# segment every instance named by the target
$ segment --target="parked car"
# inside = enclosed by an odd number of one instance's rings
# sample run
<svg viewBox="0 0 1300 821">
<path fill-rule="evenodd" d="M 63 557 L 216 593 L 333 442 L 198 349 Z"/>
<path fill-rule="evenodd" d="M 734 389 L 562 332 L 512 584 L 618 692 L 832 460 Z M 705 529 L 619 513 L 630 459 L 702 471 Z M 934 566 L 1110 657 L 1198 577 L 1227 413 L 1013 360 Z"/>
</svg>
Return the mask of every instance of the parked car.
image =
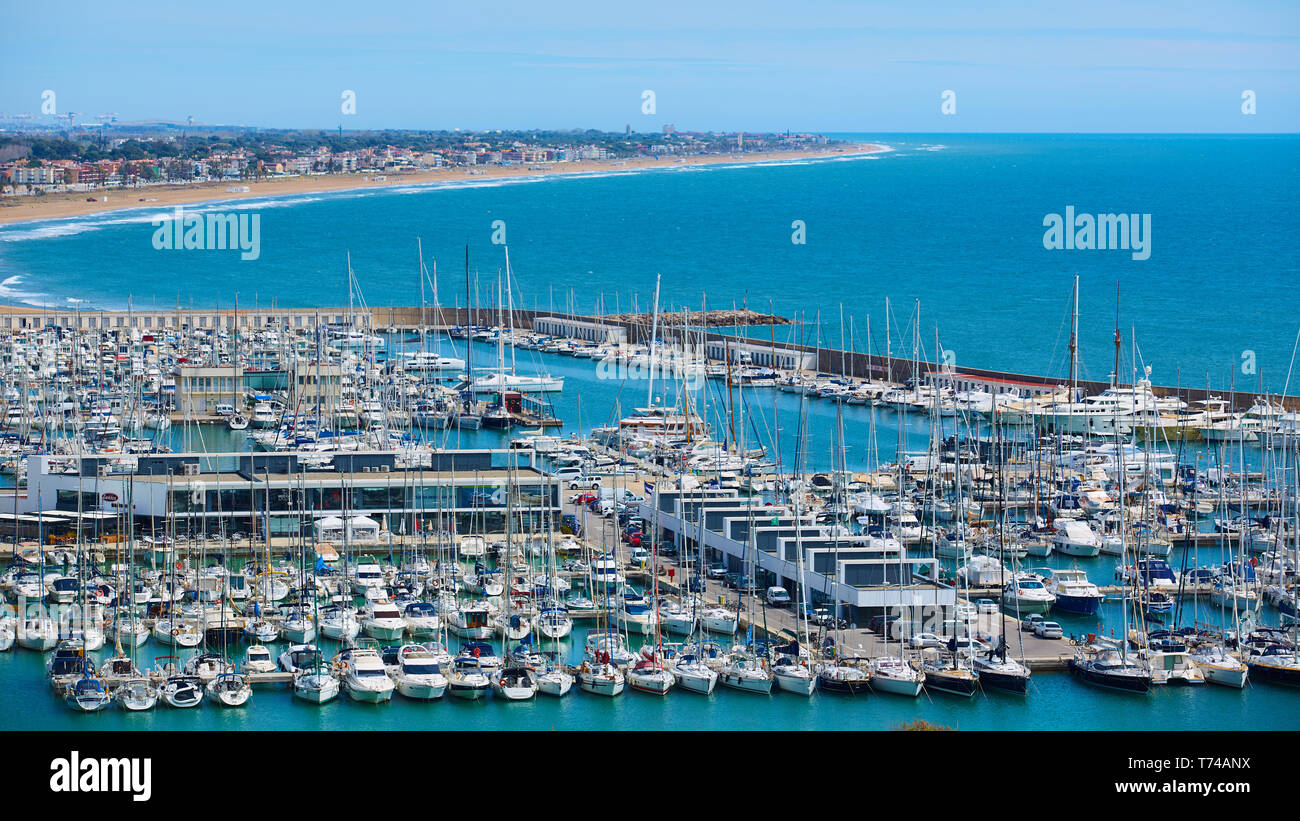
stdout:
<svg viewBox="0 0 1300 821">
<path fill-rule="evenodd" d="M 912 635 L 909 641 L 911 646 L 917 648 L 946 648 L 948 645 L 948 639 L 931 632 L 923 632 Z"/>
<path fill-rule="evenodd" d="M 892 615 L 877 615 L 872 617 L 867 624 L 867 629 L 880 636 L 884 636 L 889 626 L 901 618 L 898 614 Z"/>
<path fill-rule="evenodd" d="M 587 475 L 580 475 L 573 478 L 568 481 L 568 488 L 572 490 L 581 489 L 597 489 L 601 487 L 602 481 L 600 477 Z"/>
<path fill-rule="evenodd" d="M 1034 634 L 1040 638 L 1049 639 L 1061 639 L 1063 636 L 1063 630 L 1059 623 L 1048 621 L 1039 621 L 1033 628 Z"/>
<path fill-rule="evenodd" d="M 949 648 L 955 647 L 958 653 L 969 654 L 977 654 L 992 649 L 988 643 L 976 638 L 965 636 L 949 640 Z"/>
<path fill-rule="evenodd" d="M 645 548 L 634 546 L 631 551 L 630 558 L 631 563 L 643 566 L 649 561 L 650 557 L 649 553 Z"/>
<path fill-rule="evenodd" d="M 832 624 L 834 620 L 829 608 L 825 606 L 815 606 L 810 603 L 804 605 L 804 611 L 809 621 L 820 626 Z"/>
<path fill-rule="evenodd" d="M 727 570 L 725 565 L 721 563 L 713 563 L 708 566 L 706 572 L 708 577 L 712 579 L 723 579 L 728 575 Z"/>
<path fill-rule="evenodd" d="M 1035 632 L 1037 624 L 1045 621 L 1044 617 L 1040 614 L 1031 614 L 1022 619 L 1021 628 L 1026 631 Z"/>
<path fill-rule="evenodd" d="M 596 494 L 588 493 L 580 493 L 572 496 L 569 500 L 570 504 L 579 505 L 587 505 L 599 498 Z"/>
<path fill-rule="evenodd" d="M 788 592 L 783 587 L 777 586 L 769 586 L 766 591 L 766 598 L 768 605 L 775 607 L 785 607 L 791 603 L 791 598 Z"/>
</svg>

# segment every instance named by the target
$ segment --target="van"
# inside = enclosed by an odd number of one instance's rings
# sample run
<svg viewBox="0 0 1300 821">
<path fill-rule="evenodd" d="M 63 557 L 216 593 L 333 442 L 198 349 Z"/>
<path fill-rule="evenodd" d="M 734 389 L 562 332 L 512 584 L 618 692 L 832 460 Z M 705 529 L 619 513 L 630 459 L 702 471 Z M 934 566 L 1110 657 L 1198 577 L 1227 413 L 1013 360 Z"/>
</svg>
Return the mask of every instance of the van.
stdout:
<svg viewBox="0 0 1300 821">
<path fill-rule="evenodd" d="M 785 607 L 791 603 L 791 598 L 788 592 L 783 587 L 777 586 L 769 586 L 766 591 L 766 599 L 769 606 L 778 607 Z"/>
<path fill-rule="evenodd" d="M 574 465 L 566 465 L 556 469 L 553 474 L 562 481 L 566 481 L 580 476 L 582 472 L 578 466 Z"/>
</svg>

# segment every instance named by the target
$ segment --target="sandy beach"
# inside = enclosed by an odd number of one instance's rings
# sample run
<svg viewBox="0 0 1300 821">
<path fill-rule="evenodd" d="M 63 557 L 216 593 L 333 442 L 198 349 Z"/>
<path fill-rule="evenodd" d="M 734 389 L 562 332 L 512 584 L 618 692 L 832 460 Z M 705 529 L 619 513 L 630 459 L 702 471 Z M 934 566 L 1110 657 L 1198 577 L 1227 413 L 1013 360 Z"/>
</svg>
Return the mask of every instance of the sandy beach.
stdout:
<svg viewBox="0 0 1300 821">
<path fill-rule="evenodd" d="M 462 182 L 510 177 L 545 176 L 643 171 L 648 169 L 732 163 L 767 163 L 854 156 L 886 151 L 886 146 L 864 144 L 832 146 L 816 149 L 702 156 L 571 162 L 549 166 L 542 170 L 524 165 L 443 168 L 416 172 L 377 174 L 367 173 L 297 176 L 255 182 L 227 181 L 49 194 L 37 196 L 10 196 L 0 199 L 0 224 L 39 220 L 68 218 L 132 208 L 173 206 L 202 202 L 227 201 L 262 197 L 444 182 Z M 248 192 L 229 192 L 228 188 L 247 185 Z"/>
</svg>

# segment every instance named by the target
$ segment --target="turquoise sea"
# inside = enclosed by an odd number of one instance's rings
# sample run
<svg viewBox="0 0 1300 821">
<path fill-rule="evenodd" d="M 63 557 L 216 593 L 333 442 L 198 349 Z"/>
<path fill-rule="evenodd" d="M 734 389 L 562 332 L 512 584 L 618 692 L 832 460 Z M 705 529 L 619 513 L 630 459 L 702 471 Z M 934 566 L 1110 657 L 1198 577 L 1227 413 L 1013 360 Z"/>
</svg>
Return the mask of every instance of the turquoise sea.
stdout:
<svg viewBox="0 0 1300 821">
<path fill-rule="evenodd" d="M 143 306 L 218 305 L 305 305 L 346 305 L 345 251 L 371 306 L 418 303 L 415 238 L 422 237 L 427 259 L 437 258 L 442 304 L 466 304 L 462 246 L 469 243 L 484 303 L 492 298 L 502 250 L 489 242 L 493 220 L 506 220 L 518 304 L 578 311 L 648 309 L 656 274 L 661 274 L 667 306 L 749 307 L 808 320 L 778 333 L 815 341 L 818 309 L 822 342 L 838 346 L 852 316 L 856 350 L 865 348 L 870 316 L 872 349 L 883 352 L 884 297 L 892 301 L 893 354 L 910 357 L 912 341 L 903 329 L 920 299 L 922 347 L 932 351 L 935 329 L 958 363 L 1065 376 L 1072 279 L 1079 275 L 1082 376 L 1104 380 L 1112 365 L 1117 281 L 1126 360 L 1132 338 L 1157 384 L 1202 384 L 1283 387 L 1300 323 L 1292 202 L 1300 140 L 1294 137 L 853 135 L 895 149 L 872 158 L 708 168 L 298 196 L 240 203 L 262 215 L 262 257 L 245 263 L 230 253 L 153 251 L 151 210 L 0 227 L 0 276 L 7 301 L 64 308 L 72 298 L 99 307 Z M 39 655 L 17 649 L 0 655 L 0 683 L 7 694 L 0 729 L 237 728 L 782 729 L 886 729 L 917 717 L 964 729 L 1300 729 L 1300 693 L 1268 685 L 1159 690 L 1144 698 L 1096 691 L 1063 674 L 1037 673 L 1028 698 L 991 692 L 968 702 L 941 695 L 921 699 L 759 696 L 721 690 L 708 698 L 676 692 L 662 700 L 630 692 L 612 701 L 580 693 L 528 703 L 357 704 L 344 697 L 319 709 L 293 699 L 283 688 L 260 689 L 246 708 L 75 715 L 50 695 Z M 543 368 L 570 381 L 554 403 L 568 430 L 606 424 L 646 399 L 644 383 L 597 381 L 591 361 L 517 352 L 522 370 Z M 1122 251 L 1049 251 L 1042 248 L 1043 217 L 1074 205 L 1077 212 L 1152 214 L 1152 258 L 1138 262 Z M 893 459 L 899 419 L 891 412 L 851 406 L 842 413 L 844 458 L 851 468 Z M 793 459 L 798 397 L 760 390 L 747 399 L 746 439 Z M 834 405 L 816 400 L 809 405 L 808 467 L 832 467 L 840 441 Z M 191 449 L 244 447 L 226 431 L 207 428 Z M 1111 632 L 1120 612 L 1108 604 L 1101 624 L 1063 621 L 1068 632 Z M 903 421 L 905 449 L 925 448 L 927 422 L 912 417 Z M 447 446 L 501 444 L 498 433 L 450 433 Z M 1103 557 L 1083 564 L 1095 582 L 1109 583 L 1114 562 Z M 793 220 L 806 221 L 807 245 L 790 243 Z M 168 652 L 150 643 L 138 656 L 145 663 Z M 1254 351 L 1257 373 L 1242 372 L 1243 351 Z M 1208 468 L 1212 455 L 1200 449 L 1187 455 Z M 580 629 L 566 647 L 575 658 L 582 648 Z M 486 363 L 492 349 L 476 345 L 475 361 Z M 168 444 L 182 446 L 185 431 L 172 429 Z M 1198 564 L 1220 561 L 1202 549 Z M 709 402 L 726 402 L 715 384 Z"/>
<path fill-rule="evenodd" d="M 869 158 L 703 167 L 670 166 L 641 172 L 455 183 L 241 201 L 236 207 L 261 215 L 261 253 L 257 260 L 241 261 L 237 252 L 153 250 L 155 208 L 0 227 L 0 299 L 66 308 L 70 299 L 101 307 L 198 305 L 223 307 L 279 304 L 297 306 L 347 304 L 346 253 L 369 305 L 418 304 L 417 236 L 428 260 L 437 259 L 440 302 L 465 305 L 464 246 L 468 243 L 481 304 L 494 297 L 503 251 L 491 242 L 494 221 L 504 221 L 517 288 L 516 305 L 582 312 L 650 307 L 656 274 L 662 275 L 664 305 L 725 308 L 743 305 L 814 323 L 821 311 L 821 339 L 838 346 L 852 322 L 857 351 L 866 348 L 869 317 L 872 349 L 883 352 L 886 296 L 891 300 L 892 352 L 910 357 L 913 339 L 906 329 L 919 299 L 922 349 L 932 350 L 937 326 L 941 346 L 961 365 L 1066 375 L 1071 287 L 1080 276 L 1081 376 L 1104 381 L 1112 369 L 1117 283 L 1126 362 L 1136 336 L 1139 369 L 1149 365 L 1156 384 L 1229 386 L 1283 388 L 1297 334 L 1295 197 L 1300 145 L 1297 136 L 839 135 L 895 149 Z M 1043 220 L 1072 206 L 1077 213 L 1151 214 L 1150 259 L 1119 250 L 1045 250 Z M 806 224 L 806 245 L 791 242 L 795 219 Z M 815 343 L 815 329 L 778 329 Z M 1255 373 L 1242 372 L 1244 351 L 1254 351 Z"/>
</svg>

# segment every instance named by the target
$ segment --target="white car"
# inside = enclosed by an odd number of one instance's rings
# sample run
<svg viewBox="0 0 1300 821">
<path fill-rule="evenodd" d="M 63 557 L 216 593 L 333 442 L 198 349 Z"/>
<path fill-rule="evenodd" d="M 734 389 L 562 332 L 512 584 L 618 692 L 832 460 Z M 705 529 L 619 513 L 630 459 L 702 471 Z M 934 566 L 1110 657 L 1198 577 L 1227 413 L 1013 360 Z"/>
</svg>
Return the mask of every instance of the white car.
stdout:
<svg viewBox="0 0 1300 821">
<path fill-rule="evenodd" d="M 601 481 L 600 477 L 584 476 L 576 476 L 568 482 L 568 488 L 572 490 L 583 489 L 597 489 L 601 487 Z"/>
<path fill-rule="evenodd" d="M 909 640 L 910 645 L 917 648 L 946 648 L 948 645 L 948 640 L 938 635 L 931 632 L 924 632 L 913 635 Z"/>
<path fill-rule="evenodd" d="M 1035 624 L 1033 630 L 1035 635 L 1041 638 L 1048 639 L 1061 639 L 1063 636 L 1063 631 L 1059 623 L 1048 621 L 1042 621 Z"/>
</svg>

